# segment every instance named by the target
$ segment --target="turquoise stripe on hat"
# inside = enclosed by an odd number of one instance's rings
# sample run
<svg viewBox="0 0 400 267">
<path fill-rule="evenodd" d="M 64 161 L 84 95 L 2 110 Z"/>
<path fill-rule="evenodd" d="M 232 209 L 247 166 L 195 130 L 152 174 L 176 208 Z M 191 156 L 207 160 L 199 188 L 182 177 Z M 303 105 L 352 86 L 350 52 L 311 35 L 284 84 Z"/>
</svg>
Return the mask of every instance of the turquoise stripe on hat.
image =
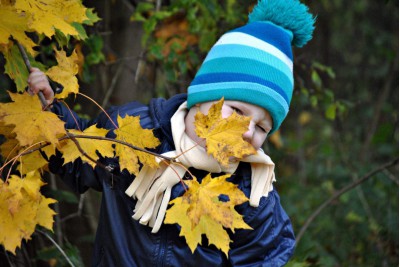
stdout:
<svg viewBox="0 0 400 267">
<path fill-rule="evenodd" d="M 286 30 L 282 27 L 276 25 L 270 22 L 260 21 L 249 23 L 247 25 L 237 28 L 229 32 L 242 32 L 250 35 L 259 39 L 276 47 L 285 54 L 291 59 L 293 58 L 292 51 L 290 43 L 293 36 L 291 32 Z"/>
<path fill-rule="evenodd" d="M 234 73 L 240 73 L 252 75 L 263 79 L 267 78 L 281 88 L 285 93 L 290 103 L 293 89 L 293 82 L 287 77 L 283 71 L 267 64 L 254 60 L 243 58 L 238 58 L 234 57 L 228 58 L 224 58 L 219 58 L 205 62 L 203 64 L 200 69 L 196 75 L 201 75 L 210 73 L 221 72 L 221 70 L 227 73 L 233 72 Z"/>
<path fill-rule="evenodd" d="M 218 45 L 214 46 L 207 56 L 204 62 L 206 62 L 214 59 L 223 58 L 233 57 L 240 58 L 246 58 L 251 60 L 255 60 L 269 65 L 274 67 L 282 71 L 288 78 L 292 84 L 294 83 L 292 70 L 285 63 L 280 60 L 275 56 L 266 52 L 253 47 L 243 45 L 231 44 L 224 44 L 222 45 Z"/>
<path fill-rule="evenodd" d="M 254 76 L 241 73 L 226 73 L 221 72 L 217 73 L 212 73 L 201 75 L 197 75 L 193 81 L 192 80 L 191 86 L 195 85 L 206 84 L 212 84 L 222 82 L 241 82 L 254 83 L 258 84 L 262 86 L 268 87 L 276 92 L 282 96 L 288 104 L 290 103 L 289 99 L 283 90 L 278 86 L 271 81 L 262 79 Z"/>
<path fill-rule="evenodd" d="M 273 46 L 273 45 L 255 37 L 245 33 L 241 32 L 228 32 L 222 36 L 214 46 L 229 44 L 234 44 L 248 46 L 258 49 L 270 54 L 274 54 L 278 59 L 282 61 L 286 64 L 292 69 L 293 64 L 293 60 L 290 58 L 277 47 Z"/>
<path fill-rule="evenodd" d="M 202 84 L 188 87 L 188 94 L 191 96 L 188 99 L 188 108 L 190 108 L 197 103 L 212 101 L 217 101 L 223 97 L 227 100 L 235 100 L 250 103 L 264 108 L 269 111 L 270 114 L 273 119 L 273 127 L 270 133 L 271 134 L 278 129 L 288 112 L 289 107 L 285 100 L 277 93 L 272 89 L 255 83 L 239 82 L 230 82 L 226 83 Z"/>
</svg>

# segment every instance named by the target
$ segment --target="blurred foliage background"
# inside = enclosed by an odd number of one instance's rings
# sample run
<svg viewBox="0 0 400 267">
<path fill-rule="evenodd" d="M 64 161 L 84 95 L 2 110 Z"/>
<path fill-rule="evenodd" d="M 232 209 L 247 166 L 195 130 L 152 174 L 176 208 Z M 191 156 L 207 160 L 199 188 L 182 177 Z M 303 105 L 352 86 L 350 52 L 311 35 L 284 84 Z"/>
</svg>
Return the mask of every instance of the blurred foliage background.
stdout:
<svg viewBox="0 0 400 267">
<path fill-rule="evenodd" d="M 305 2 L 317 19 L 313 41 L 301 49 L 295 49 L 295 90 L 290 112 L 281 129 L 271 137 L 265 148 L 277 165 L 277 186 L 284 207 L 292 220 L 298 240 L 296 252 L 288 266 L 399 266 L 399 223 L 398 140 L 399 90 L 398 1 L 385 0 L 321 0 Z M 118 105 L 134 99 L 147 103 L 151 97 L 168 97 L 185 91 L 209 49 L 223 33 L 246 22 L 248 13 L 256 1 L 232 0 L 217 1 L 173 0 L 105 0 L 101 1 L 83 0 L 86 7 L 94 7 L 102 21 L 87 29 L 90 38 L 83 43 L 71 42 L 72 46 L 78 46 L 84 57 L 79 75 L 81 91 L 92 97 L 103 106 Z M 18 251 L 16 256 L 0 251 L 0 266 L 71 266 L 49 240 L 48 235 L 61 246 L 74 266 L 89 266 L 92 246 L 96 227 L 99 193 L 89 192 L 81 196 L 74 195 L 54 177 L 48 176 L 48 194 L 59 200 L 54 234 L 40 231 Z M 87 117 L 94 117 L 100 110 L 85 99 L 69 99 L 76 111 Z M 52 40 L 44 40 L 40 54 L 41 60 L 48 65 L 54 59 L 51 48 Z M 13 89 L 14 85 L 5 75 L 0 78 L 0 87 Z M 4 59 L 0 58 L 0 68 L 4 68 Z"/>
</svg>

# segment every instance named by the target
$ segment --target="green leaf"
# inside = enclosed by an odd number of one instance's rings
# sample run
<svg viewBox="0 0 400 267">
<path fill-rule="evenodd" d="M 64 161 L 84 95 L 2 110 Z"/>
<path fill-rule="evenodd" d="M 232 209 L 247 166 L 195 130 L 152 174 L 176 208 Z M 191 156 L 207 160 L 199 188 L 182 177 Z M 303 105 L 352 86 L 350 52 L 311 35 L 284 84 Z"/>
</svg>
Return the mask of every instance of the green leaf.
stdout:
<svg viewBox="0 0 400 267">
<path fill-rule="evenodd" d="M 61 31 L 57 29 L 55 29 L 55 38 L 57 42 L 60 46 L 64 46 L 68 47 L 69 45 L 70 37 L 68 34 L 67 36 Z M 51 53 L 53 53 L 53 50 L 51 50 Z M 49 48 L 53 49 L 50 47 L 49 47 Z"/>
<path fill-rule="evenodd" d="M 103 47 L 103 40 L 100 36 L 96 35 L 93 35 L 85 41 L 85 45 L 89 47 L 90 53 L 87 54 L 85 58 L 85 64 L 92 65 L 100 63 L 105 61 L 105 57 L 102 51 Z"/>
<path fill-rule="evenodd" d="M 350 211 L 346 216 L 346 220 L 353 223 L 360 223 L 364 221 L 364 219 L 354 211 Z"/>
<path fill-rule="evenodd" d="M 75 194 L 71 193 L 70 191 L 60 190 L 51 190 L 49 193 L 50 196 L 55 199 L 59 202 L 64 202 L 73 204 L 77 204 L 79 201 Z"/>
<path fill-rule="evenodd" d="M 308 92 L 307 88 L 303 87 L 302 86 L 300 90 L 302 94 L 308 97 L 309 95 L 309 90 Z"/>
<path fill-rule="evenodd" d="M 88 20 L 85 20 L 83 23 L 83 24 L 91 26 L 95 23 L 101 20 L 97 15 L 97 14 L 93 12 L 95 10 L 92 8 L 87 8 L 86 11 L 86 15 L 88 18 Z"/>
<path fill-rule="evenodd" d="M 337 110 L 336 104 L 331 104 L 331 106 L 330 104 L 326 110 L 325 115 L 325 116 L 327 119 L 334 120 L 336 117 L 336 108 Z"/>
<path fill-rule="evenodd" d="M 315 108 L 318 104 L 318 98 L 314 95 L 310 97 L 310 102 L 313 108 L 314 107 Z"/>
<path fill-rule="evenodd" d="M 327 89 L 324 90 L 325 95 L 328 99 L 328 100 L 332 102 L 334 99 L 334 94 L 331 90 Z"/>
<path fill-rule="evenodd" d="M 24 92 L 27 85 L 28 71 L 17 45 L 13 45 L 11 49 L 7 50 L 7 51 L 4 55 L 6 59 L 5 69 L 5 73 L 9 75 L 11 79 L 13 79 L 16 85 L 18 93 L 19 92 Z"/>
<path fill-rule="evenodd" d="M 84 40 L 88 38 L 87 33 L 86 35 L 86 30 L 84 28 L 82 24 L 75 22 L 71 23 L 71 25 L 77 30 L 78 34 L 78 35 L 74 37 L 79 40 Z"/>
<path fill-rule="evenodd" d="M 322 84 L 321 78 L 320 77 L 317 71 L 316 70 L 312 70 L 311 74 L 311 78 L 313 82 L 316 86 L 317 88 L 321 88 Z"/>
</svg>

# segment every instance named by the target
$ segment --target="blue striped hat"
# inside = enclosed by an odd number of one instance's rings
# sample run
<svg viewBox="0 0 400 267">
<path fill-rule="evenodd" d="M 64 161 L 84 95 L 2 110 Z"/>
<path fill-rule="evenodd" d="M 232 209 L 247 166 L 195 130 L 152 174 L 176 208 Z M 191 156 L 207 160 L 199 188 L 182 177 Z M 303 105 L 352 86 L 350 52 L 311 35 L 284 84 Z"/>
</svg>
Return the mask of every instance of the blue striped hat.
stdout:
<svg viewBox="0 0 400 267">
<path fill-rule="evenodd" d="M 294 85 L 293 76 L 293 58 L 291 45 L 301 47 L 311 39 L 315 20 L 308 12 L 308 8 L 297 0 L 260 0 L 249 16 L 249 23 L 241 27 L 228 32 L 221 37 L 211 49 L 188 89 L 188 108 L 198 103 L 220 100 L 223 96 L 225 100 L 232 100 L 250 103 L 265 108 L 270 114 L 273 120 L 273 127 L 270 134 L 278 129 L 288 113 Z"/>
</svg>

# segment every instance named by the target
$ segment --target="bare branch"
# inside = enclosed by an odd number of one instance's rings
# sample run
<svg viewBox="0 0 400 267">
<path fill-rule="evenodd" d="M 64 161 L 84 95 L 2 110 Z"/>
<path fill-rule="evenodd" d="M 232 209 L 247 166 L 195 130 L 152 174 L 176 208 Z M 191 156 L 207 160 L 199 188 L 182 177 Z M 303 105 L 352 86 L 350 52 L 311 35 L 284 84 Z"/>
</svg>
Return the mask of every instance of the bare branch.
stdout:
<svg viewBox="0 0 400 267">
<path fill-rule="evenodd" d="M 361 184 L 377 173 L 378 173 L 398 163 L 398 158 L 395 159 L 373 170 L 361 178 L 356 180 L 344 187 L 338 191 L 331 197 L 319 206 L 314 212 L 306 221 L 300 230 L 296 238 L 296 243 L 298 244 L 304 234 L 304 233 L 311 223 L 322 211 L 325 208 L 329 205 L 335 200 L 348 191 Z"/>
<path fill-rule="evenodd" d="M 123 141 L 110 138 L 97 136 L 81 135 L 77 135 L 69 134 L 69 136 L 60 138 L 59 140 L 61 141 L 61 140 L 72 137 L 75 138 L 94 139 L 99 140 L 103 140 L 117 143 L 122 144 L 136 150 L 153 155 L 153 156 L 161 158 L 167 160 L 171 162 L 175 162 L 176 160 L 173 158 L 167 157 L 157 153 L 135 146 L 129 143 Z"/>
<path fill-rule="evenodd" d="M 101 106 L 104 108 L 105 108 L 108 103 L 111 96 L 114 91 L 116 83 L 123 69 L 123 63 L 122 63 L 120 64 L 119 64 L 116 72 L 113 78 L 112 79 L 111 84 L 107 91 L 105 95 Z"/>
</svg>

